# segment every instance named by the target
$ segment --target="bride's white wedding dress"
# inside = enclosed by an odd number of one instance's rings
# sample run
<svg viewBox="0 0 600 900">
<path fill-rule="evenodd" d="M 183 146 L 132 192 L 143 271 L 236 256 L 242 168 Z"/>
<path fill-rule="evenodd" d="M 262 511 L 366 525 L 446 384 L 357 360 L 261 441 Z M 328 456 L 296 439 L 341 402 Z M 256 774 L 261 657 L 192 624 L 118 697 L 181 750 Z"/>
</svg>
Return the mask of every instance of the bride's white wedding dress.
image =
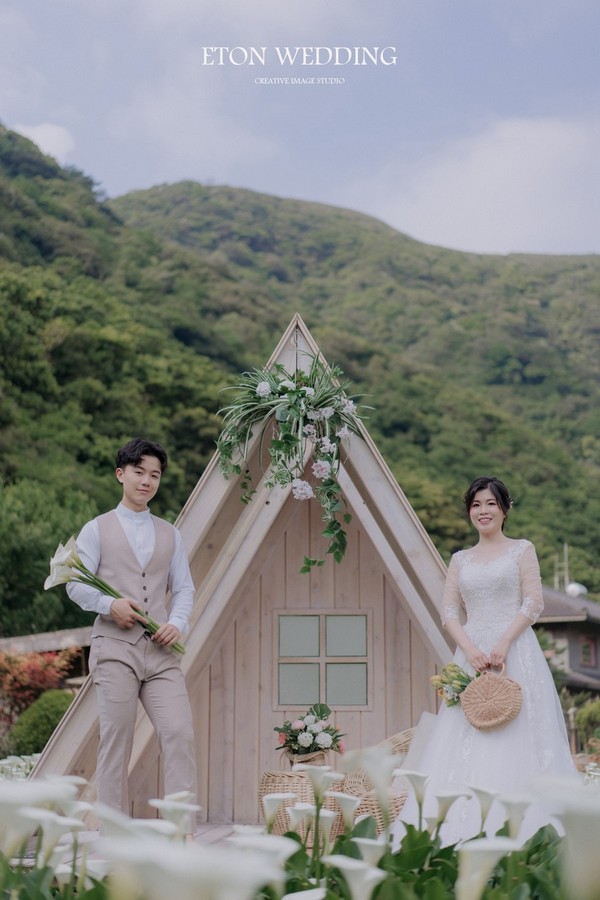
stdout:
<svg viewBox="0 0 600 900">
<path fill-rule="evenodd" d="M 550 670 L 533 630 L 530 626 L 512 644 L 507 656 L 505 674 L 517 681 L 522 689 L 522 708 L 517 717 L 507 725 L 489 732 L 478 731 L 467 722 L 460 705 L 440 709 L 423 753 L 415 768 L 430 776 L 424 806 L 424 816 L 437 815 L 436 791 L 461 791 L 471 785 L 503 794 L 523 793 L 534 776 L 580 778 L 572 760 L 563 715 Z M 542 590 L 535 548 L 528 540 L 514 540 L 501 556 L 489 562 L 479 562 L 473 549 L 456 552 L 450 563 L 442 603 L 442 622 L 466 617 L 463 629 L 475 645 L 488 654 L 520 611 L 534 623 L 543 609 Z M 481 830 L 480 807 L 473 796 L 454 802 L 441 833 L 443 844 L 452 844 L 476 836 Z M 549 819 L 549 810 L 537 804 L 529 808 L 520 835 L 525 840 Z M 402 838 L 405 821 L 417 825 L 417 806 L 412 790 L 394 829 L 395 845 Z M 486 831 L 492 835 L 504 822 L 503 810 L 495 800 L 486 823 Z M 474 673 L 460 647 L 453 660 L 469 673 Z"/>
</svg>

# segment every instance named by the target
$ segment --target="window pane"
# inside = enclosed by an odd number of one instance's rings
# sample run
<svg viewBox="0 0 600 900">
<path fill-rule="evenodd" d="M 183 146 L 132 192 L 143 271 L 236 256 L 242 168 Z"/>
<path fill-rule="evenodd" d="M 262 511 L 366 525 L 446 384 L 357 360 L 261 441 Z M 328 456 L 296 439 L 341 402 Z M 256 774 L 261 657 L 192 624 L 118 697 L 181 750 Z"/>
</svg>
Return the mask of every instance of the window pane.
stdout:
<svg viewBox="0 0 600 900">
<path fill-rule="evenodd" d="M 596 642 L 594 638 L 588 637 L 583 637 L 581 640 L 581 666 L 596 668 Z"/>
<path fill-rule="evenodd" d="M 281 615 L 279 619 L 279 657 L 302 657 L 319 656 L 319 616 L 287 616 Z"/>
<path fill-rule="evenodd" d="M 367 667 L 365 663 L 328 663 L 326 667 L 326 703 L 332 707 L 341 706 L 366 706 L 368 702 L 367 695 Z"/>
<path fill-rule="evenodd" d="M 367 617 L 363 615 L 340 615 L 326 617 L 326 656 L 367 656 Z"/>
<path fill-rule="evenodd" d="M 309 664 L 293 664 L 281 663 L 279 667 L 279 706 L 293 706 L 300 705 L 308 707 L 319 701 L 319 663 Z"/>
</svg>

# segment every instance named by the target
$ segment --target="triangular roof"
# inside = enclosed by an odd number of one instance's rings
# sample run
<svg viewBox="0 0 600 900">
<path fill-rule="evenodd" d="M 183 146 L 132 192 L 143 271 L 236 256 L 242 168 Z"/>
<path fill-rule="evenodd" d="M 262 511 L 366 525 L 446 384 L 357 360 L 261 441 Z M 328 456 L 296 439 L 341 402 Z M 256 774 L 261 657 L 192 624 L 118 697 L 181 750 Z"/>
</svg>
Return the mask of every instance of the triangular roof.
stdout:
<svg viewBox="0 0 600 900">
<path fill-rule="evenodd" d="M 450 651 L 434 602 L 440 596 L 445 572 L 443 561 L 365 428 L 360 424 L 360 438 L 355 435 L 344 441 L 345 455 L 337 478 L 355 515 L 369 535 L 389 578 L 410 608 L 411 618 L 432 658 L 441 663 L 448 661 Z M 224 535 L 213 558 L 204 550 L 203 578 L 199 584 L 196 576 L 196 600 L 182 664 L 190 685 L 207 662 L 219 635 L 227 605 L 241 580 L 249 576 L 259 553 L 269 552 L 263 545 L 273 525 L 282 513 L 291 488 L 267 489 L 261 480 L 250 504 L 240 504 L 236 524 Z M 49 772 L 80 773 L 91 779 L 85 798 L 93 801 L 95 794 L 93 777 L 97 739 L 96 700 L 92 684 L 89 678 L 45 749 L 34 774 Z M 233 492 L 240 491 L 236 479 L 226 481 L 219 470 L 218 457 L 215 453 L 176 521 L 191 561 L 204 548 L 211 546 L 211 534 L 218 529 L 221 512 Z M 295 314 L 267 365 L 280 363 L 289 371 L 306 367 L 311 356 L 320 354 L 320 350 L 300 316 Z M 154 745 L 152 726 L 144 713 L 139 711 L 129 776 L 136 782 L 142 778 Z M 256 451 L 259 435 L 251 439 L 250 448 Z"/>
</svg>

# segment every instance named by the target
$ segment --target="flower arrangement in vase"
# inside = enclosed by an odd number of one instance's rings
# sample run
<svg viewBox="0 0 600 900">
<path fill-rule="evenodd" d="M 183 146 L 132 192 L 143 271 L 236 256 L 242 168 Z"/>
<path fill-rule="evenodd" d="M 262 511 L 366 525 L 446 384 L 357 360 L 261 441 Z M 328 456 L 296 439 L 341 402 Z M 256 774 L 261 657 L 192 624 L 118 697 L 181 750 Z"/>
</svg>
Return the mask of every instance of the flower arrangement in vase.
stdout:
<svg viewBox="0 0 600 900">
<path fill-rule="evenodd" d="M 273 728 L 279 735 L 279 744 L 277 749 L 281 749 L 290 761 L 291 766 L 297 762 L 310 763 L 317 765 L 325 764 L 328 752 L 333 751 L 341 753 L 345 752 L 345 745 L 342 739 L 344 735 L 337 727 L 328 721 L 332 712 L 327 704 L 315 704 L 303 715 L 292 721 L 286 720 L 281 727 Z"/>
</svg>

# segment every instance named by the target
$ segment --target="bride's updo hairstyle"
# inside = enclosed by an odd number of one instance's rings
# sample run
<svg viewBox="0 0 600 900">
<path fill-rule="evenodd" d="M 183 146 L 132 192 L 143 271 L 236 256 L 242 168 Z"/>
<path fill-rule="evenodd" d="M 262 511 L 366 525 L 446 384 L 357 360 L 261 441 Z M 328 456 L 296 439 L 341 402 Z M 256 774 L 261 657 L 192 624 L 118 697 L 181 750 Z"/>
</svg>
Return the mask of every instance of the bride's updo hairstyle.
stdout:
<svg viewBox="0 0 600 900">
<path fill-rule="evenodd" d="M 475 496 L 479 491 L 487 489 L 491 491 L 504 515 L 504 521 L 502 525 L 503 531 L 506 518 L 513 504 L 513 501 L 505 484 L 500 480 L 493 476 L 480 476 L 473 481 L 469 486 L 463 498 L 468 519 L 470 510 L 474 500 Z"/>
</svg>

